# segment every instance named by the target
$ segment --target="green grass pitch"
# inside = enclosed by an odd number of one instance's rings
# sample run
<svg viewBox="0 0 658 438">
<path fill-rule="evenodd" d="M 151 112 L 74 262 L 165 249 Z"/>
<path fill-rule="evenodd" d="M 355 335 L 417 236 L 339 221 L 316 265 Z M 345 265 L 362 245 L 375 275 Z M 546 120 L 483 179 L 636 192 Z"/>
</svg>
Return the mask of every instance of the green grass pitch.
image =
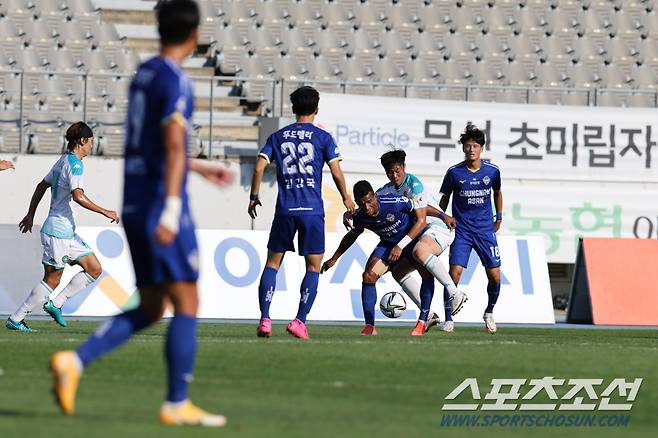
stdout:
<svg viewBox="0 0 658 438">
<path fill-rule="evenodd" d="M 40 333 L 24 334 L 2 330 L 0 334 L 0 431 L 3 437 L 170 437 L 417 437 L 470 436 L 497 437 L 574 436 L 609 437 L 658 436 L 658 332 L 638 330 L 587 330 L 502 327 L 494 337 L 479 327 L 459 328 L 453 335 L 435 331 L 419 339 L 409 336 L 411 327 L 380 327 L 378 338 L 361 338 L 358 327 L 310 325 L 311 342 L 301 342 L 286 335 L 284 325 L 275 325 L 272 339 L 255 338 L 255 324 L 199 324 L 199 349 L 191 398 L 205 409 L 226 414 L 230 424 L 222 430 L 168 428 L 157 423 L 157 412 L 164 394 L 163 336 L 166 326 L 162 324 L 134 337 L 128 345 L 91 365 L 81 380 L 75 417 L 64 417 L 58 411 L 50 394 L 51 380 L 47 367 L 49 357 L 55 350 L 75 348 L 94 328 L 97 322 L 71 322 L 68 329 L 60 329 L 49 321 L 35 321 L 33 325 Z M 603 378 L 606 383 L 615 377 L 644 377 L 628 426 L 612 428 L 520 427 L 441 427 L 443 398 L 466 377 L 478 377 L 484 395 L 492 378 L 540 378 L 546 376 L 565 378 Z"/>
</svg>

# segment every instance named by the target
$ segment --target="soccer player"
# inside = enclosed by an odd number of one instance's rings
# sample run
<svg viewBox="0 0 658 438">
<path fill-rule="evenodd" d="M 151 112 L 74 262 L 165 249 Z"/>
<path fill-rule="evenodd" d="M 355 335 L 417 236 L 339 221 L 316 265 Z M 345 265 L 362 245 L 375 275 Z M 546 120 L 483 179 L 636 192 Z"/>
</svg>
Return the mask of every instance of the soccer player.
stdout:
<svg viewBox="0 0 658 438">
<path fill-rule="evenodd" d="M 363 232 L 366 228 L 372 231 L 380 237 L 380 241 L 369 257 L 363 276 L 362 293 L 362 302 L 366 326 L 361 331 L 362 335 L 377 335 L 374 318 L 375 304 L 377 295 L 375 283 L 388 269 L 404 261 L 413 260 L 412 252 L 418 239 L 416 238 L 420 233 L 417 226 L 424 224 L 416 219 L 417 210 L 410 199 L 396 194 L 375 194 L 369 182 L 363 180 L 356 183 L 353 190 L 359 209 L 353 216 L 354 225 L 343 238 L 333 256 L 323 263 L 321 272 L 325 272 L 336 264 L 341 255 L 345 253 Z M 422 267 L 419 271 L 422 278 L 420 290 L 420 317 L 411 335 L 419 336 L 425 333 L 434 287 L 434 277 Z"/>
<path fill-rule="evenodd" d="M 194 425 L 218 427 L 226 424 L 226 417 L 206 413 L 188 400 L 188 386 L 191 381 L 196 353 L 196 317 L 198 298 L 196 282 L 198 277 L 198 251 L 186 187 L 188 169 L 197 172 L 210 181 L 220 185 L 228 184 L 232 179 L 232 173 L 225 169 L 210 166 L 187 158 L 187 132 L 192 123 L 193 105 L 192 82 L 182 70 L 181 64 L 196 49 L 200 16 L 197 4 L 191 0 L 171 0 L 162 3 L 156 12 L 161 43 L 160 54 L 141 65 L 132 81 L 130 88 L 125 152 L 123 222 L 132 257 L 140 299 L 140 307 L 120 314 L 104 323 L 76 351 L 63 351 L 52 355 L 51 366 L 54 376 L 54 390 L 60 407 L 65 414 L 73 414 L 77 388 L 81 374 L 94 360 L 123 344 L 135 333 L 159 320 L 167 304 L 173 305 L 174 313 L 168 328 L 165 351 L 168 374 L 166 400 L 160 410 L 159 420 L 166 425 Z"/>
<path fill-rule="evenodd" d="M 296 117 L 296 122 L 281 129 L 271 135 L 261 150 L 253 173 L 248 211 L 252 219 L 257 216 L 256 207 L 261 204 L 258 194 L 265 167 L 272 161 L 276 163 L 278 194 L 275 213 L 267 246 L 268 252 L 266 264 L 261 276 L 258 292 L 261 316 L 257 329 L 258 337 L 271 337 L 272 327 L 269 311 L 276 286 L 276 275 L 286 252 L 295 250 L 293 239 L 298 233 L 298 253 L 305 258 L 306 272 L 300 287 L 301 297 L 296 318 L 287 325 L 287 331 L 299 339 L 309 339 L 305 321 L 317 294 L 320 267 L 325 250 L 324 211 L 321 194 L 322 186 L 322 166 L 328 163 L 333 179 L 345 206 L 350 211 L 354 211 L 355 205 L 346 188 L 344 176 L 340 167 L 341 156 L 332 135 L 312 124 L 318 112 L 319 94 L 313 87 L 303 86 L 294 91 L 290 96 L 293 112 Z"/>
<path fill-rule="evenodd" d="M 480 158 L 486 142 L 485 133 L 469 123 L 459 139 L 465 154 L 465 161 L 449 168 L 444 178 L 440 191 L 442 196 L 439 205 L 444 211 L 447 207 L 452 194 L 453 196 L 452 207 L 453 215 L 457 223 L 454 241 L 450 250 L 450 274 L 456 284 L 459 283 L 463 269 L 467 267 L 471 250 L 475 250 L 486 270 L 488 281 L 487 291 L 488 295 L 488 303 L 483 316 L 486 330 L 493 335 L 497 330 L 493 315 L 493 310 L 500 292 L 500 255 L 496 235 L 502 223 L 503 202 L 500 171 L 498 167 Z M 495 221 L 491 202 L 492 194 L 496 211 Z"/>
<path fill-rule="evenodd" d="M 93 142 L 93 132 L 84 122 L 77 122 L 70 126 L 66 131 L 67 153 L 60 158 L 37 186 L 31 199 L 28 213 L 18 225 L 22 233 L 32 232 L 34 217 L 39 204 L 47 190 L 51 188 L 51 203 L 48 215 L 41 229 L 40 235 L 43 248 L 42 263 L 44 267 L 44 277 L 32 290 L 24 302 L 8 319 L 5 325 L 6 329 L 27 332 L 33 332 L 25 322 L 25 318 L 39 305 L 62 327 L 66 327 L 67 323 L 62 314 L 61 308 L 65 301 L 84 289 L 98 278 L 102 271 L 101 265 L 91 248 L 75 232 L 76 227 L 71 206 L 72 201 L 89 210 L 109 218 L 111 222 L 120 222 L 116 212 L 99 207 L 86 196 L 83 183 L 84 167 L 82 160 L 91 153 Z M 66 265 L 79 265 L 83 270 L 76 274 L 65 288 L 52 301 L 48 298 L 58 286 Z"/>
<path fill-rule="evenodd" d="M 0 160 L 0 171 L 1 171 L 9 169 L 13 169 L 15 168 L 14 165 L 11 161 L 5 160 Z"/>
<path fill-rule="evenodd" d="M 438 256 L 449 247 L 454 238 L 454 219 L 444 213 L 429 205 L 423 184 L 415 175 L 406 172 L 406 153 L 402 150 L 392 150 L 382 155 L 380 161 L 390 182 L 377 190 L 377 195 L 385 195 L 392 194 L 406 197 L 413 201 L 417 222 L 425 221 L 428 225 L 424 229 L 423 234 L 415 245 L 412 253 L 415 260 L 429 271 L 444 287 L 447 295 L 448 305 L 445 310 L 447 320 L 451 319 L 451 315 L 458 313 L 467 299 L 466 295 L 457 289 L 448 272 L 439 259 Z M 392 275 L 412 301 L 420 308 L 420 288 L 412 274 L 414 268 L 405 263 L 395 265 L 391 271 Z M 439 315 L 431 310 L 427 325 L 428 329 L 440 321 Z M 351 217 L 346 213 L 344 217 L 344 224 L 347 228 L 351 228 Z M 442 328 L 445 330 L 451 326 L 443 324 Z"/>
</svg>

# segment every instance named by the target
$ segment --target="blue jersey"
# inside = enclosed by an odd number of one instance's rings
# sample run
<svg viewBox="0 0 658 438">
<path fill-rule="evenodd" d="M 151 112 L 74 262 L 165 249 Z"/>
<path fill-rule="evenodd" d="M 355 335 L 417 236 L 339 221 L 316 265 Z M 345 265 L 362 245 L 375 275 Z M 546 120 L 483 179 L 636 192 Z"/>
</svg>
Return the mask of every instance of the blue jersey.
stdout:
<svg viewBox="0 0 658 438">
<path fill-rule="evenodd" d="M 179 123 L 185 127 L 186 131 L 191 127 L 194 104 L 192 82 L 175 62 L 161 57 L 154 57 L 140 66 L 130 85 L 125 152 L 124 214 L 151 214 L 159 216 L 159 212 L 154 211 L 162 208 L 166 195 L 164 175 L 165 171 L 165 151 L 163 141 L 163 125 L 171 121 Z M 188 211 L 188 205 L 185 175 L 180 190 L 184 211 Z M 187 134 L 185 139 L 187 151 Z"/>
<path fill-rule="evenodd" d="M 381 243 L 396 245 L 409 231 L 415 223 L 415 217 L 412 213 L 414 208 L 412 202 L 408 198 L 391 195 L 382 195 L 378 197 L 379 212 L 377 216 L 372 217 L 360 210 L 355 213 L 353 221 L 355 232 L 360 233 L 365 229 L 369 229 L 379 236 Z"/>
<path fill-rule="evenodd" d="M 276 214 L 297 216 L 308 215 L 324 215 L 322 196 L 322 170 L 324 163 L 328 163 L 334 160 L 341 159 L 338 148 L 331 134 L 309 123 L 294 123 L 279 130 L 271 135 L 261 150 L 259 154 L 270 162 L 275 162 L 276 166 L 278 186 L 278 194 L 276 206 Z"/>
<path fill-rule="evenodd" d="M 457 229 L 481 234 L 492 232 L 493 225 L 492 191 L 499 191 L 501 187 L 501 179 L 498 167 L 482 160 L 480 169 L 474 172 L 467 168 L 466 162 L 462 162 L 448 169 L 443 181 L 440 191 L 443 195 L 452 195 L 452 209 L 453 215 L 457 222 Z"/>
</svg>

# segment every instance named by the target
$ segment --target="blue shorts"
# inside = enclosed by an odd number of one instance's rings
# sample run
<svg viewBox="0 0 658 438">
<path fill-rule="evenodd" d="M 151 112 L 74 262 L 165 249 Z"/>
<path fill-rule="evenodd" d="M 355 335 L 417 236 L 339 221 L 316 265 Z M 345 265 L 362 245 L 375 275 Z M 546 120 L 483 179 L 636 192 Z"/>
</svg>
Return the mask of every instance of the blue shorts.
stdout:
<svg viewBox="0 0 658 438">
<path fill-rule="evenodd" d="M 449 265 L 458 265 L 467 268 L 469 259 L 472 250 L 474 250 L 480 259 L 484 267 L 488 269 L 500 267 L 500 255 L 496 235 L 493 231 L 488 233 L 474 233 L 466 231 L 459 231 L 459 226 L 455 232 L 455 237 L 453 242 L 450 247 Z"/>
<path fill-rule="evenodd" d="M 389 262 L 388 257 L 392 248 L 396 246 L 395 244 L 388 242 L 384 242 L 380 241 L 371 254 L 369 258 L 375 257 L 379 259 L 391 268 L 403 259 L 405 259 L 413 263 L 414 261 L 412 253 L 415 246 L 421 236 L 419 236 L 408 244 L 403 250 L 401 255 L 399 259 L 394 263 Z"/>
<path fill-rule="evenodd" d="M 295 251 L 294 240 L 295 235 L 297 232 L 298 248 L 298 255 L 319 254 L 325 253 L 325 221 L 323 215 L 307 215 L 301 216 L 279 215 L 275 215 L 272 224 L 267 248 L 271 251 L 279 253 L 290 251 Z"/>
<path fill-rule="evenodd" d="M 155 241 L 154 233 L 157 223 L 146 218 L 123 215 L 123 225 L 130 248 L 136 279 L 137 287 L 150 287 L 175 282 L 196 282 L 198 278 L 198 252 L 194 226 L 188 216 L 187 225 L 181 227 L 174 241 L 169 246 L 161 246 Z"/>
</svg>

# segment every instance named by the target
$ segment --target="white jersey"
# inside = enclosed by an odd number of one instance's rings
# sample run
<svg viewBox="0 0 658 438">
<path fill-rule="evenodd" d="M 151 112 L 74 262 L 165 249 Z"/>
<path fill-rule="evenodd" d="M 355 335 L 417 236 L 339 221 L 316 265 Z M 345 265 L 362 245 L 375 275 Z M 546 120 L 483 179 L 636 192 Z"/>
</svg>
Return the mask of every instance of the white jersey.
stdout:
<svg viewBox="0 0 658 438">
<path fill-rule="evenodd" d="M 67 153 L 60 158 L 43 180 L 51 185 L 51 203 L 48 216 L 41 229 L 41 233 L 62 239 L 72 239 L 75 235 L 75 221 L 71 207 L 72 197 L 72 191 L 79 188 L 83 189 L 83 173 L 84 169 L 82 161 L 72 153 Z"/>
</svg>

